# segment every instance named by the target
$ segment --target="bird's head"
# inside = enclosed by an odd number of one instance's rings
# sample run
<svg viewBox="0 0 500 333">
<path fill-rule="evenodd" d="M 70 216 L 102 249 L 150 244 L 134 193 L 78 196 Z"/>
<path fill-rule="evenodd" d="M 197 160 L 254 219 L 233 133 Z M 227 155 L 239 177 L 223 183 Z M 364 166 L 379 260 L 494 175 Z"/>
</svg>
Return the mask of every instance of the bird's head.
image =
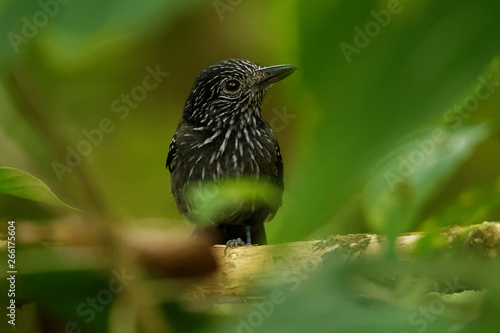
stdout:
<svg viewBox="0 0 500 333">
<path fill-rule="evenodd" d="M 272 84 L 286 78 L 298 68 L 292 65 L 282 65 L 263 67 L 246 60 L 231 59 L 219 62 L 204 69 L 196 79 L 186 103 L 183 118 L 199 126 L 210 128 L 233 125 L 235 121 L 251 122 L 254 116 L 260 117 L 260 105 L 266 91 Z"/>
</svg>

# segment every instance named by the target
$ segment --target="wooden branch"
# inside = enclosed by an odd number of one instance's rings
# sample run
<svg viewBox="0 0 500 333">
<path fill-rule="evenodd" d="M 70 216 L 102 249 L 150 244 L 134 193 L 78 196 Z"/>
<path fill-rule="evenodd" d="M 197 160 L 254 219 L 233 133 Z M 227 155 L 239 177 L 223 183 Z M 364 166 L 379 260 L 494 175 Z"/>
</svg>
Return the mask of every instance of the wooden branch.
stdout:
<svg viewBox="0 0 500 333">
<path fill-rule="evenodd" d="M 284 282 L 289 274 L 309 274 L 328 257 L 335 256 L 344 260 L 375 257 L 384 254 L 388 246 L 387 240 L 382 236 L 371 234 L 336 235 L 324 240 L 307 241 L 265 246 L 245 246 L 228 250 L 226 257 L 222 245 L 210 246 L 198 240 L 185 239 L 185 235 L 151 230 L 125 230 L 114 235 L 115 240 L 121 245 L 120 249 L 130 251 L 127 256 L 130 260 L 134 260 L 156 276 L 183 279 L 183 285 L 188 287 L 187 296 L 196 299 L 209 297 L 216 298 L 216 302 L 227 302 L 247 300 L 260 297 L 258 291 L 261 286 L 271 287 Z M 433 256 L 454 254 L 459 256 L 476 255 L 485 258 L 497 258 L 500 247 L 500 223 L 486 222 L 481 224 L 464 227 L 448 227 L 439 235 L 442 246 L 434 250 Z M 50 246 L 70 247 L 75 245 L 99 249 L 104 246 L 96 241 L 100 239 L 99 230 L 89 231 L 88 224 L 71 229 L 67 229 L 72 224 L 65 221 L 64 233 L 58 232 L 65 238 L 55 237 Z M 399 259 L 409 259 L 421 239 L 427 235 L 421 233 L 400 235 L 396 240 L 395 249 Z M 18 233 L 20 244 L 40 244 L 36 236 L 29 242 L 28 235 L 44 235 L 39 224 L 30 225 L 35 230 L 19 229 Z M 6 251 L 6 241 L 0 241 L 0 251 Z"/>
<path fill-rule="evenodd" d="M 333 235 L 326 240 L 322 240 L 298 242 L 275 245 L 253 246 L 247 246 L 231 249 L 224 257 L 224 246 L 216 245 L 211 249 L 220 269 L 208 278 L 196 282 L 190 290 L 193 297 L 202 297 L 217 296 L 227 300 L 227 297 L 246 298 L 259 297 L 255 294 L 256 287 L 277 284 L 285 279 L 287 273 L 294 272 L 300 273 L 301 270 L 306 273 L 322 263 L 326 255 L 337 255 L 347 260 L 381 255 L 388 246 L 387 241 L 384 237 L 372 234 Z M 441 232 L 444 246 L 436 251 L 442 253 L 447 253 L 454 251 L 477 254 L 483 257 L 492 258 L 497 257 L 500 246 L 500 223 L 486 222 L 481 224 L 465 227 L 450 227 Z M 413 233 L 399 236 L 396 241 L 396 253 L 400 259 L 409 257 L 420 239 L 426 235 L 422 233 Z"/>
</svg>

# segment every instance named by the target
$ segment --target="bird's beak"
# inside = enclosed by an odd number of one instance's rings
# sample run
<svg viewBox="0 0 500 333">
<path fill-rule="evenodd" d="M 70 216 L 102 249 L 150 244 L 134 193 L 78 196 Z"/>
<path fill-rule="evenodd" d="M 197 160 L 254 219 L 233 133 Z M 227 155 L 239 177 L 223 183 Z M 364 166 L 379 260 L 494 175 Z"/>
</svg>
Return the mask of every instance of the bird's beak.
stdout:
<svg viewBox="0 0 500 333">
<path fill-rule="evenodd" d="M 264 74 L 263 78 L 256 84 L 260 89 L 264 89 L 272 84 L 284 79 L 293 73 L 297 68 L 295 65 L 278 65 L 267 67 L 262 68 L 257 71 Z"/>
</svg>

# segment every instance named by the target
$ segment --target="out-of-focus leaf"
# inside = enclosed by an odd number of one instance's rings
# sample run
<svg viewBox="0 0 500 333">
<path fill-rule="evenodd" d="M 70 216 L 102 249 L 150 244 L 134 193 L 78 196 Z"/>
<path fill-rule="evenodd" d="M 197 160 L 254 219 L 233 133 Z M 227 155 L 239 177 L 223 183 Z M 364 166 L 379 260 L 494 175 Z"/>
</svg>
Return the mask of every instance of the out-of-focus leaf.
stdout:
<svg viewBox="0 0 500 333">
<path fill-rule="evenodd" d="M 52 192 L 48 186 L 39 179 L 21 170 L 7 167 L 0 167 L 0 192 L 6 194 L 52 205 L 78 210 L 64 203 Z"/>
<path fill-rule="evenodd" d="M 469 127 L 464 127 L 452 132 L 439 127 L 433 128 L 398 148 L 380 161 L 374 171 L 369 176 L 365 190 L 364 204 L 369 225 L 373 231 L 393 235 L 408 231 L 410 227 L 420 215 L 423 207 L 432 195 L 470 155 L 476 145 L 484 140 L 489 135 L 489 128 L 483 124 Z"/>
<path fill-rule="evenodd" d="M 173 1 L 149 0 L 143 1 L 139 7 L 136 1 L 104 1 L 92 0 L 83 2 L 50 0 L 42 1 L 20 1 L 6 0 L 0 7 L 0 20 L 2 24 L 0 35 L 5 36 L 0 43 L 0 69 L 8 61 L 16 57 L 35 45 L 42 45 L 45 54 L 52 58 L 54 65 L 76 66 L 85 62 L 86 58 L 93 57 L 104 50 L 110 51 L 109 44 L 128 42 L 148 32 L 152 27 L 167 23 L 177 14 L 191 5 L 195 1 Z"/>
<path fill-rule="evenodd" d="M 374 259 L 344 262 L 331 255 L 331 259 L 316 267 L 306 264 L 283 271 L 283 279 L 282 284 L 268 290 L 260 300 L 249 304 L 246 311 L 237 317 L 230 318 L 212 331 L 243 332 L 382 332 L 407 333 L 422 331 L 435 333 L 456 331 L 465 332 L 496 332 L 499 320 L 498 316 L 488 315 L 479 316 L 485 312 L 483 305 L 488 304 L 487 309 L 498 305 L 496 298 L 498 294 L 494 277 L 498 272 L 498 265 L 493 264 L 488 267 L 483 262 L 463 261 L 441 261 L 436 263 L 408 262 Z M 471 280 L 481 288 L 486 288 L 488 292 L 479 292 L 470 290 L 460 293 L 460 289 L 470 287 Z M 431 291 L 437 288 L 448 288 L 446 295 Z"/>
<path fill-rule="evenodd" d="M 215 221 L 225 220 L 231 218 L 231 214 L 235 211 L 241 210 L 244 206 L 247 210 L 254 209 L 258 209 L 260 205 L 265 205 L 278 208 L 281 202 L 281 190 L 276 186 L 268 182 L 248 179 L 239 179 L 237 180 L 229 180 L 225 182 L 205 182 L 198 184 L 193 184 L 187 191 L 189 209 L 193 220 L 201 224 L 211 224 Z"/>
<path fill-rule="evenodd" d="M 363 184 L 367 172 L 377 159 L 395 149 L 402 138 L 438 119 L 463 96 L 486 69 L 500 49 L 500 4 L 496 1 L 412 1 L 390 2 L 338 0 L 314 5 L 304 1 L 299 4 L 300 62 L 303 89 L 313 100 L 308 98 L 296 108 L 304 113 L 302 118 L 307 118 L 310 112 L 318 114 L 317 119 L 299 138 L 301 151 L 296 154 L 301 157 L 286 189 L 293 204 L 285 202 L 280 217 L 284 222 L 270 227 L 269 237 L 282 242 L 306 237 L 329 221 Z M 332 225 L 329 233 L 341 229 Z"/>
<path fill-rule="evenodd" d="M 57 332 L 70 331 L 69 326 L 76 332 L 80 329 L 87 332 L 107 332 L 108 315 L 114 301 L 127 286 L 128 280 L 122 276 L 129 278 L 130 272 L 119 267 L 102 270 L 103 266 L 96 262 L 89 251 L 69 248 L 34 248 L 32 249 L 17 249 L 16 254 L 16 268 L 18 272 L 16 276 L 16 301 L 18 305 L 35 302 L 44 317 L 58 328 Z M 5 286 L 4 281 L 9 282 L 3 277 L 1 287 Z"/>
</svg>

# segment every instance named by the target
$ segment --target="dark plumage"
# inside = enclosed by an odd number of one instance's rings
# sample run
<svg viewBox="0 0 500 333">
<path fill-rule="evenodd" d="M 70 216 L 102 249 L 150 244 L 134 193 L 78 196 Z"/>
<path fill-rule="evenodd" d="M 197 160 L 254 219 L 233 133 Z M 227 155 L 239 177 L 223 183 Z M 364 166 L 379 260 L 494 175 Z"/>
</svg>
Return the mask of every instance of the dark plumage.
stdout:
<svg viewBox="0 0 500 333">
<path fill-rule="evenodd" d="M 207 67 L 197 78 L 187 99 L 182 118 L 170 145 L 167 161 L 167 166 L 171 174 L 171 190 L 179 210 L 188 220 L 199 225 L 194 234 L 208 232 L 214 239 L 214 243 L 237 244 L 236 239 L 241 238 L 248 244 L 254 243 L 263 244 L 267 242 L 263 223 L 272 219 L 280 206 L 283 189 L 283 165 L 278 143 L 274 137 L 271 127 L 263 118 L 261 112 L 261 103 L 265 93 L 270 85 L 290 75 L 297 67 L 290 65 L 283 65 L 268 67 L 262 67 L 246 60 L 230 59 Z M 228 181 L 246 180 L 246 187 L 254 181 L 257 189 L 263 183 L 270 194 L 262 200 L 245 199 L 238 203 L 225 206 L 223 210 L 209 216 L 202 214 L 214 203 L 209 201 L 228 188 Z M 192 192 L 193 188 L 199 192 Z"/>
</svg>

